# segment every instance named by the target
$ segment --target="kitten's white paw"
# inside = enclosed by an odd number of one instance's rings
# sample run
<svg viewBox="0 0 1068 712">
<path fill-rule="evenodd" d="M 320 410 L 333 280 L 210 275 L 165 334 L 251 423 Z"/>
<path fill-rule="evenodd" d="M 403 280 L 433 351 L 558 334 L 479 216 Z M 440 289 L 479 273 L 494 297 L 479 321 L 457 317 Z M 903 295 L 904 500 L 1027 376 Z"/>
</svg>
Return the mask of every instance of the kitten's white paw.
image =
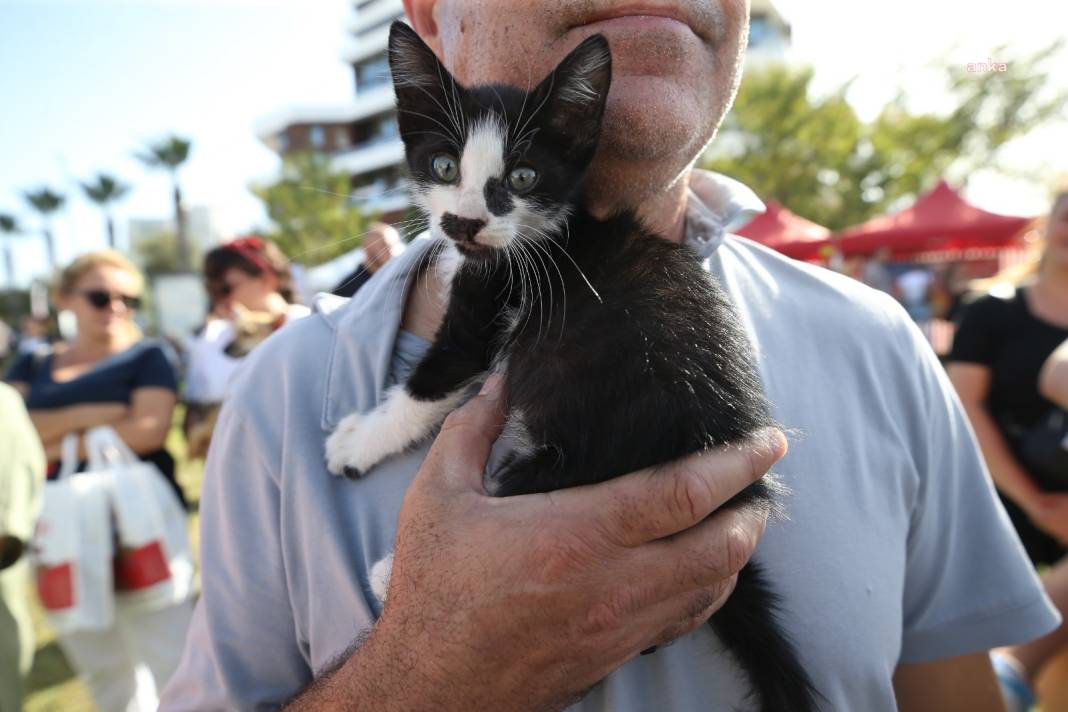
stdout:
<svg viewBox="0 0 1068 712">
<path fill-rule="evenodd" d="M 384 603 L 387 595 L 394 555 L 395 554 L 391 553 L 374 564 L 370 573 L 370 583 L 372 591 L 380 603 Z"/>
<path fill-rule="evenodd" d="M 376 417 L 373 411 L 367 414 L 353 413 L 341 420 L 334 432 L 326 440 L 326 454 L 328 470 L 334 475 L 359 478 L 382 459 L 382 455 L 373 445 Z"/>
</svg>

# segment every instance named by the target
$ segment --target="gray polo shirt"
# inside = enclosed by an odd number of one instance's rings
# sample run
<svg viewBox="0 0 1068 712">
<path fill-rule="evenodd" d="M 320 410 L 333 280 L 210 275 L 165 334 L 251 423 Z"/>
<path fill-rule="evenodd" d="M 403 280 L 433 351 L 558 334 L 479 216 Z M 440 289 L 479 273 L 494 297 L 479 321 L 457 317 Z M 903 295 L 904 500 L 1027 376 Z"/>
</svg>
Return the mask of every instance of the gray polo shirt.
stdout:
<svg viewBox="0 0 1068 712">
<path fill-rule="evenodd" d="M 783 594 L 786 623 L 819 690 L 835 710 L 896 711 L 891 677 L 898 663 L 939 659 L 1038 637 L 1059 623 L 994 493 L 962 409 L 937 360 L 917 329 L 892 299 L 848 278 L 795 262 L 743 239 L 722 237 L 722 228 L 739 208 L 721 184 L 699 174 L 691 182 L 688 238 L 729 290 L 757 350 L 762 376 L 778 420 L 795 430 L 789 453 L 775 468 L 789 486 L 788 519 L 771 523 L 757 553 Z M 323 442 L 341 418 L 354 410 L 369 411 L 418 355 L 418 344 L 397 337 L 408 275 L 428 245 L 421 239 L 382 270 L 348 304 L 293 323 L 254 352 L 221 416 L 207 468 L 202 503 L 203 589 L 180 668 L 163 695 L 163 710 L 270 709 L 296 693 L 375 622 L 381 607 L 370 590 L 369 569 L 393 549 L 398 510 L 427 446 L 388 461 L 357 483 L 326 474 Z M 707 626 L 656 653 L 631 660 L 573 708 L 584 712 L 605 711 L 743 709 L 744 684 Z"/>
</svg>

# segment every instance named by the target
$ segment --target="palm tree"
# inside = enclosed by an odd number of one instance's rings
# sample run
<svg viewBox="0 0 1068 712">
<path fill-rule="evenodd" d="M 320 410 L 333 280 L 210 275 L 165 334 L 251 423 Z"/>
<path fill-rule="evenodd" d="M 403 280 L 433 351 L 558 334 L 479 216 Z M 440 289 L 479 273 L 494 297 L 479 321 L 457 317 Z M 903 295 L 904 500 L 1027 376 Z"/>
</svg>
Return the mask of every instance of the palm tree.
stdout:
<svg viewBox="0 0 1068 712">
<path fill-rule="evenodd" d="M 54 192 L 49 187 L 41 187 L 36 190 L 24 192 L 24 197 L 41 216 L 43 224 L 43 236 L 45 237 L 50 269 L 54 270 L 56 266 L 55 242 L 51 227 L 51 214 L 61 208 L 65 201 L 65 196 Z"/>
<path fill-rule="evenodd" d="M 0 233 L 5 234 L 4 247 L 4 260 L 6 271 L 7 281 L 6 283 L 9 289 L 13 289 L 15 282 L 15 276 L 12 249 L 12 241 L 9 236 L 18 235 L 21 231 L 16 218 L 12 214 L 0 213 Z"/>
<path fill-rule="evenodd" d="M 108 244 L 113 250 L 116 246 L 114 221 L 110 208 L 110 204 L 123 198 L 130 190 L 129 185 L 122 183 L 110 175 L 101 173 L 97 175 L 95 183 L 82 183 L 81 185 L 87 197 L 101 208 L 105 214 Z"/>
<path fill-rule="evenodd" d="M 179 265 L 182 270 L 189 271 L 191 266 L 184 214 L 182 208 L 182 197 L 177 175 L 178 168 L 188 159 L 191 141 L 172 135 L 148 146 L 147 151 L 136 156 L 150 168 L 162 168 L 168 171 L 172 179 Z"/>
</svg>

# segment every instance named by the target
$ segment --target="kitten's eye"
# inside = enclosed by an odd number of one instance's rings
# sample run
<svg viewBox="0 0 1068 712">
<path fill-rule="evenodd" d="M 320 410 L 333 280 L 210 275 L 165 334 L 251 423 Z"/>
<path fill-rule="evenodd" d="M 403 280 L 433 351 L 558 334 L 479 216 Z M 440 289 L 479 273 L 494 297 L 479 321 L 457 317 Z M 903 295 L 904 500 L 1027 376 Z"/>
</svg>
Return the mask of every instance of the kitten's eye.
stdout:
<svg viewBox="0 0 1068 712">
<path fill-rule="evenodd" d="M 434 175 L 440 180 L 446 183 L 454 183 L 458 176 L 458 167 L 456 159 L 452 155 L 441 153 L 443 154 L 437 154 L 432 158 L 431 165 Z"/>
<path fill-rule="evenodd" d="M 537 180 L 537 174 L 535 170 L 529 167 L 518 167 L 511 172 L 508 177 L 508 182 L 513 191 L 519 193 L 523 193 L 529 191 L 533 187 Z"/>
</svg>

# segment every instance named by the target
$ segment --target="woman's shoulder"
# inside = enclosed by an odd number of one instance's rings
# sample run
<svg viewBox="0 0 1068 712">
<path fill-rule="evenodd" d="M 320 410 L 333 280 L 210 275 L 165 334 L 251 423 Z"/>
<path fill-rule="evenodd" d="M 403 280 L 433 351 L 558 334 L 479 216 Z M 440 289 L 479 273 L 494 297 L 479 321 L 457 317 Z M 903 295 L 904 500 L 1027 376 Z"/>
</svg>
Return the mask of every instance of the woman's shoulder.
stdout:
<svg viewBox="0 0 1068 712">
<path fill-rule="evenodd" d="M 996 318 L 1008 318 L 1020 306 L 1019 291 L 1015 285 L 996 285 L 986 291 L 975 294 L 965 299 L 963 310 L 964 316 L 980 316 L 985 319 Z"/>
<path fill-rule="evenodd" d="M 180 361 L 174 348 L 164 339 L 148 337 L 140 340 L 129 348 L 121 355 L 120 362 L 127 364 L 138 370 L 149 370 L 174 372 L 178 367 Z"/>
<path fill-rule="evenodd" d="M 13 363 L 4 376 L 4 380 L 10 382 L 29 383 L 37 377 L 62 346 L 58 345 L 43 345 L 31 351 L 22 353 Z"/>
</svg>

